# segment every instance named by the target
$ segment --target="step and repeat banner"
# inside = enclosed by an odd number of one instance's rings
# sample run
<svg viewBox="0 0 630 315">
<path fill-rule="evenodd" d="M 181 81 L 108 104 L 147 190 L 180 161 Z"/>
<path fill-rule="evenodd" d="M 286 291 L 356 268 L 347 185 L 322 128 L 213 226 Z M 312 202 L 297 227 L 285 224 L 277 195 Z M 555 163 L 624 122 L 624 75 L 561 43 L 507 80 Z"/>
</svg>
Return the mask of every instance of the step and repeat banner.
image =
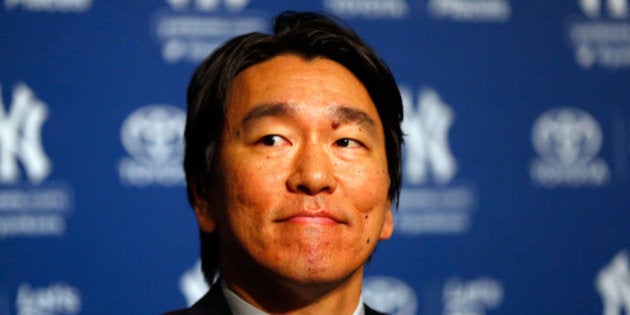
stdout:
<svg viewBox="0 0 630 315">
<path fill-rule="evenodd" d="M 0 314 L 35 315 L 115 314 L 154 314 L 191 304 L 207 290 L 198 267 L 198 227 L 186 200 L 182 160 L 185 93 L 191 72 L 206 55 L 229 37 L 252 31 L 269 31 L 271 18 L 284 9 L 321 11 L 342 18 L 376 49 L 395 72 L 405 105 L 404 183 L 393 238 L 380 244 L 368 267 L 364 287 L 364 300 L 375 308 L 396 315 L 573 314 L 630 315 L 630 0 L 517 1 L 513 0 L 326 0 L 310 1 L 202 0 L 108 1 L 89 0 L 1 0 L 0 27 Z"/>
</svg>

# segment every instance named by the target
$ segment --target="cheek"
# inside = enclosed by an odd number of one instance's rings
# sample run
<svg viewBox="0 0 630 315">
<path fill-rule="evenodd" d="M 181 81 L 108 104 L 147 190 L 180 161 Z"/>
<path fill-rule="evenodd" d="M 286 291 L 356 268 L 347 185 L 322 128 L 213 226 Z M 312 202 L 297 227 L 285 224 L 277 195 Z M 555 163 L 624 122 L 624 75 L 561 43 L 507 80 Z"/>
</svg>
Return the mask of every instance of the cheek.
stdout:
<svg viewBox="0 0 630 315">
<path fill-rule="evenodd" d="M 258 226 L 257 222 L 262 222 L 263 219 L 268 216 L 274 207 L 274 200 L 279 195 L 278 187 L 285 187 L 281 182 L 281 176 L 273 172 L 274 168 L 262 165 L 258 165 L 254 162 L 244 161 L 246 162 L 229 165 L 225 170 L 226 176 L 224 182 L 224 197 L 226 201 L 224 212 L 226 212 L 227 218 L 230 222 L 238 223 L 239 226 Z"/>
<path fill-rule="evenodd" d="M 382 229 L 388 224 L 388 214 L 391 208 L 391 203 L 388 197 L 388 190 L 390 182 L 386 168 L 372 167 L 374 168 L 364 168 L 355 170 L 354 175 L 348 184 L 351 188 L 348 198 L 354 203 L 354 207 L 358 210 L 357 219 L 361 221 L 363 233 L 366 242 L 370 243 L 382 238 L 381 233 Z"/>
<path fill-rule="evenodd" d="M 245 162 L 235 165 L 230 171 L 231 176 L 226 184 L 230 187 L 231 193 L 240 197 L 238 201 L 245 202 L 251 202 L 255 203 L 264 201 L 273 192 L 278 193 L 279 188 L 285 188 L 284 184 L 282 170 L 286 167 L 277 164 L 267 163 L 261 163 L 257 161 L 246 160 Z"/>
<path fill-rule="evenodd" d="M 354 200 L 356 206 L 363 211 L 369 211 L 374 208 L 380 208 L 387 203 L 388 199 L 387 196 L 389 185 L 389 177 L 386 169 L 382 169 L 377 167 L 360 167 L 353 170 L 352 174 L 346 178 L 347 184 L 344 186 L 348 187 L 349 192 L 352 196 L 351 200 Z"/>
</svg>

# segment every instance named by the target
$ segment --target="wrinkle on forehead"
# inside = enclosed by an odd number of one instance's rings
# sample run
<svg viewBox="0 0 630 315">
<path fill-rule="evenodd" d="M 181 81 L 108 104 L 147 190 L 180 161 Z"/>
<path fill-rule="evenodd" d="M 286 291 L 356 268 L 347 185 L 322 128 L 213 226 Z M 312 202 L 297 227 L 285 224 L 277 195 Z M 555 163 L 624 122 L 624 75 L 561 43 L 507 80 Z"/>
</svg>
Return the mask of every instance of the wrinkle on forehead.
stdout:
<svg viewBox="0 0 630 315">
<path fill-rule="evenodd" d="M 243 119 L 242 124 L 246 124 L 253 121 L 267 117 L 291 117 L 295 115 L 296 109 L 291 105 L 287 103 L 277 102 L 279 103 L 262 104 L 255 107 L 245 115 Z"/>
<path fill-rule="evenodd" d="M 332 128 L 334 129 L 338 128 L 341 124 L 346 124 L 351 123 L 360 125 L 371 131 L 376 131 L 378 124 L 369 114 L 362 110 L 342 105 L 332 105 L 325 110 L 332 121 Z M 241 123 L 242 125 L 246 125 L 254 121 L 268 117 L 285 117 L 290 118 L 295 116 L 298 110 L 297 105 L 283 102 L 279 102 L 277 103 L 262 104 L 255 107 L 246 114 Z"/>
</svg>

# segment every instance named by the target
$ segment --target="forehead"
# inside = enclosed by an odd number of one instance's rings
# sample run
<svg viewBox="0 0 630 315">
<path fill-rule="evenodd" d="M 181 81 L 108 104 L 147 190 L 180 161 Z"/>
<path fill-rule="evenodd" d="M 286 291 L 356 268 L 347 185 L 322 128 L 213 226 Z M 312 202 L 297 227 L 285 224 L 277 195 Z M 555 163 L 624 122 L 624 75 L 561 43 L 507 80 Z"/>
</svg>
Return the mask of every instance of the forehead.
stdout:
<svg viewBox="0 0 630 315">
<path fill-rule="evenodd" d="M 368 92 L 362 83 L 356 78 L 352 72 L 337 62 L 324 58 L 316 58 L 308 60 L 296 55 L 281 55 L 250 67 L 241 72 L 234 80 L 228 92 L 229 105 L 228 110 L 228 118 L 235 115 L 242 117 L 255 107 L 265 104 L 290 104 L 298 108 L 323 109 L 334 106 L 342 106 L 354 108 L 365 112 L 380 123 L 379 116 Z"/>
</svg>

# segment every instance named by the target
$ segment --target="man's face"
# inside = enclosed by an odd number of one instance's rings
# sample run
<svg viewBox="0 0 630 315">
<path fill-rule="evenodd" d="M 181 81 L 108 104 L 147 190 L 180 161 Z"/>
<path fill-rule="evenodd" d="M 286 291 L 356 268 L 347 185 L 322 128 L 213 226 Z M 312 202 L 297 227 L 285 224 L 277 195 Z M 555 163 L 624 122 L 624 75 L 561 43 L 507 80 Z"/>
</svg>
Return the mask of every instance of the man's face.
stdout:
<svg viewBox="0 0 630 315">
<path fill-rule="evenodd" d="M 378 240 L 388 239 L 394 229 L 388 196 L 389 180 L 382 123 L 372 101 L 363 85 L 351 72 L 336 62 L 321 58 L 308 61 L 293 55 L 283 55 L 248 68 L 236 77 L 229 92 L 226 121 L 218 152 L 215 171 L 217 175 L 206 205 L 197 211 L 201 229 L 207 232 L 219 231 L 221 267 L 226 279 L 242 272 L 262 272 L 291 283 L 314 284 L 339 282 L 353 276 L 361 278 L 364 263 L 372 253 Z"/>
</svg>

